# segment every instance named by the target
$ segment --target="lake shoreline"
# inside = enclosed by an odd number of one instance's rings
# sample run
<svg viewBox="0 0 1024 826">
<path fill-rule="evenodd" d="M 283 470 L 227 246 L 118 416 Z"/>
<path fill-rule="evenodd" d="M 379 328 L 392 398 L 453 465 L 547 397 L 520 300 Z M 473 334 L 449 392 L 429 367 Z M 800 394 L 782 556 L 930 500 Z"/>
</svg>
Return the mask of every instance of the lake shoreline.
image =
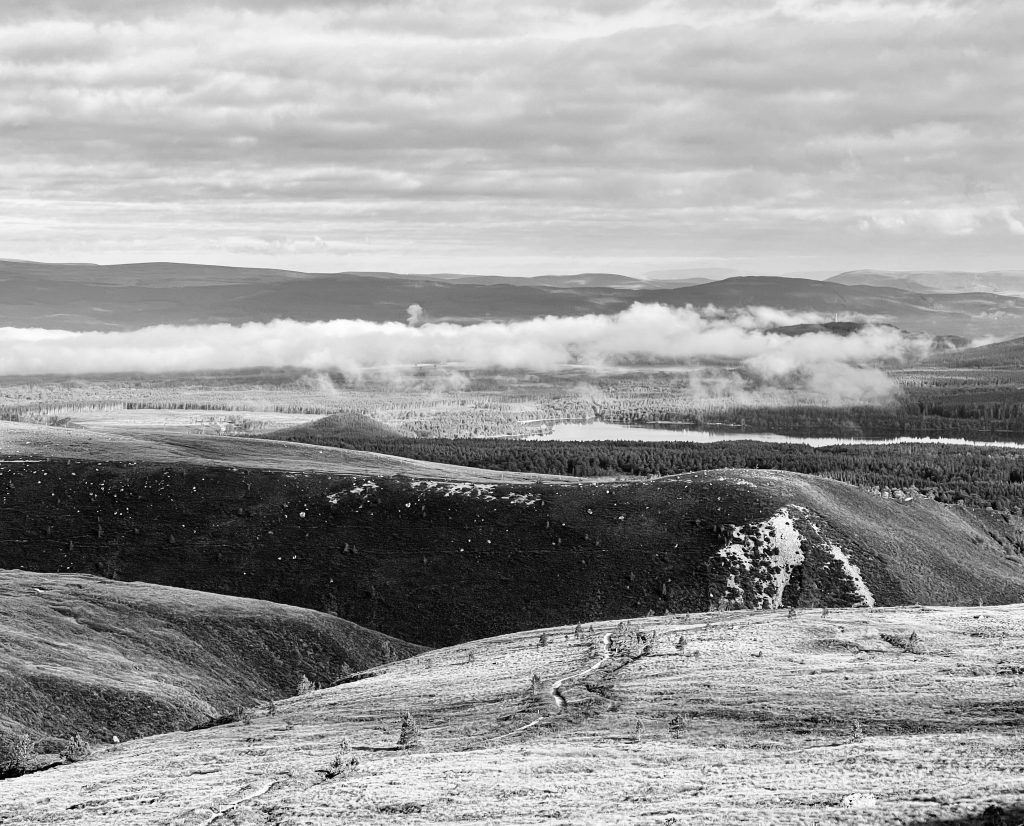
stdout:
<svg viewBox="0 0 1024 826">
<path fill-rule="evenodd" d="M 812 447 L 892 445 L 905 444 L 938 445 L 985 448 L 1000 448 L 1024 450 L 1024 443 L 1009 441 L 981 441 L 955 437 L 923 437 L 901 436 L 885 438 L 791 436 L 773 433 L 725 432 L 684 428 L 680 429 L 593 421 L 589 422 L 566 422 L 555 424 L 548 433 L 520 438 L 524 441 L 591 441 L 682 442 L 705 444 L 727 441 L 754 441 L 775 444 L 798 444 Z"/>
</svg>

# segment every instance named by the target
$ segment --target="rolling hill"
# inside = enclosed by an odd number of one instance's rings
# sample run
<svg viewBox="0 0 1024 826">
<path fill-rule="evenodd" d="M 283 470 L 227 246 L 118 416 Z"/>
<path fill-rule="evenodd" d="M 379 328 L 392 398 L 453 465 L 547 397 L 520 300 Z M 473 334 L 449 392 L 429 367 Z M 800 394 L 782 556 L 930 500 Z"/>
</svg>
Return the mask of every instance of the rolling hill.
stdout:
<svg viewBox="0 0 1024 826">
<path fill-rule="evenodd" d="M 388 469 L 354 476 L 297 461 L 285 472 L 255 467 L 258 444 L 315 453 L 316 447 L 194 436 L 173 438 L 224 449 L 217 465 L 57 459 L 0 463 L 0 567 L 64 573 L 80 572 L 270 600 L 323 610 L 412 642 L 434 646 L 546 625 L 640 614 L 742 607 L 928 603 L 970 604 L 1014 602 L 1024 590 L 1024 568 L 1011 524 L 922 498 L 900 501 L 826 479 L 785 472 L 746 470 L 695 473 L 649 481 L 587 481 L 505 475 L 490 471 L 449 468 L 445 479 L 433 465 L 363 453 L 364 461 L 392 462 Z M 251 466 L 235 463 L 238 449 L 248 455 Z"/>
<path fill-rule="evenodd" d="M 865 269 L 844 272 L 827 279 L 833 283 L 881 287 L 891 287 L 918 292 L 968 293 L 979 292 L 1024 296 L 1024 271 L 999 271 L 977 272 L 947 271 L 889 271 Z"/>
<path fill-rule="evenodd" d="M 936 355 L 929 359 L 928 365 L 963 369 L 1002 369 L 1021 370 L 1024 366 L 1024 337 L 987 345 L 969 348 L 955 352 Z"/>
<path fill-rule="evenodd" d="M 329 684 L 342 676 L 423 651 L 419 648 L 322 613 L 283 605 L 142 583 L 115 582 L 94 576 L 1 570 L 0 583 L 0 737 L 13 738 L 26 734 L 46 752 L 57 752 L 54 741 L 77 734 L 94 743 L 121 740 L 197 726 L 238 707 L 293 695 L 303 674 L 314 683 Z"/>
<path fill-rule="evenodd" d="M 1019 770 L 1024 607 L 839 609 L 829 611 L 770 611 L 670 616 L 530 631 L 435 651 L 376 669 L 365 679 L 277 703 L 276 714 L 255 708 L 250 721 L 132 741 L 49 771 L 0 782 L 0 820 L 25 826 L 71 824 L 246 824 L 401 823 L 724 824 L 1014 824 L 1023 818 L 1024 781 Z"/>
</svg>

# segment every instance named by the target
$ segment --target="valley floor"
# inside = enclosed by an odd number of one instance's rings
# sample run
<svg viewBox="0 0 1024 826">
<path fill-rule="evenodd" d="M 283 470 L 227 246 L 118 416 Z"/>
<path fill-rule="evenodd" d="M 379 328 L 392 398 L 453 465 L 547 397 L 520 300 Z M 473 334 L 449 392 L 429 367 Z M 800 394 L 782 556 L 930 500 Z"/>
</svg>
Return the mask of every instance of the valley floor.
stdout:
<svg viewBox="0 0 1024 826">
<path fill-rule="evenodd" d="M 1012 812 L 1024 797 L 1024 701 L 1024 605 L 998 607 L 803 610 L 676 615 L 520 633 L 442 649 L 376 669 L 363 679 L 254 710 L 251 721 L 136 740 L 102 750 L 83 762 L 0 783 L 0 822 L 24 824 L 137 824 L 309 826 L 338 823 L 788 824 L 973 822 L 990 805 Z M 404 711 L 412 712 L 421 740 L 414 748 L 396 749 Z"/>
</svg>

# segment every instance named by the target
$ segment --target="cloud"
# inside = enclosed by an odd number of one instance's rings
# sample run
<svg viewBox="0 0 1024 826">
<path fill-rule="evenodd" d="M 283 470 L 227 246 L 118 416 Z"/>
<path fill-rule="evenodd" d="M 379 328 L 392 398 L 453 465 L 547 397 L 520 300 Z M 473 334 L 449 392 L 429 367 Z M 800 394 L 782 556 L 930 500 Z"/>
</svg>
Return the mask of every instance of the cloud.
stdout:
<svg viewBox="0 0 1024 826">
<path fill-rule="evenodd" d="M 765 384 L 808 389 L 830 399 L 874 401 L 892 391 L 892 384 L 878 368 L 924 353 L 928 345 L 890 327 L 866 327 L 847 337 L 822 332 L 789 337 L 753 323 L 758 311 L 743 311 L 730 319 L 719 312 L 637 303 L 616 315 L 549 316 L 518 322 L 487 322 L 467 325 L 427 322 L 418 326 L 353 320 L 302 322 L 287 320 L 239 325 L 158 326 L 127 332 L 74 332 L 0 328 L 0 375 L 75 374 L 136 372 L 151 373 L 295 366 L 320 374 L 335 371 L 357 380 L 375 372 L 396 377 L 428 364 L 463 383 L 460 371 L 490 369 L 556 371 L 573 365 L 601 369 L 623 364 L 696 363 L 731 364 Z M 769 323 L 797 321 L 774 311 Z"/>
<path fill-rule="evenodd" d="M 330 243 L 316 235 L 311 238 L 277 238 L 271 239 L 256 237 L 247 237 L 233 236 L 224 239 L 224 246 L 233 251 L 256 252 L 271 255 L 284 255 L 292 253 L 318 251 L 345 246 L 335 243 Z"/>
<path fill-rule="evenodd" d="M 1024 221 L 1017 217 L 1012 210 L 1006 209 L 1002 211 L 1002 216 L 1008 228 L 1013 235 L 1024 236 Z"/>
<path fill-rule="evenodd" d="M 411 304 L 407 309 L 408 320 L 407 321 L 408 325 L 414 327 L 420 326 L 424 320 L 424 310 L 422 306 L 418 304 Z"/>
<path fill-rule="evenodd" d="M 624 268 L 639 272 L 689 260 L 779 264 L 779 268 L 929 265 L 993 268 L 1020 254 L 1016 223 L 988 216 L 1014 215 L 1024 186 L 1019 140 L 1021 58 L 1016 36 L 1024 26 L 1020 4 L 937 0 L 775 1 L 568 0 L 563 2 L 476 0 L 227 0 L 218 3 L 103 0 L 8 1 L 0 21 L 0 147 L 6 167 L 0 183 L 0 247 L 11 256 L 111 260 L 153 258 L 339 269 L 534 271 Z M 859 227 L 873 235 L 869 262 Z"/>
</svg>

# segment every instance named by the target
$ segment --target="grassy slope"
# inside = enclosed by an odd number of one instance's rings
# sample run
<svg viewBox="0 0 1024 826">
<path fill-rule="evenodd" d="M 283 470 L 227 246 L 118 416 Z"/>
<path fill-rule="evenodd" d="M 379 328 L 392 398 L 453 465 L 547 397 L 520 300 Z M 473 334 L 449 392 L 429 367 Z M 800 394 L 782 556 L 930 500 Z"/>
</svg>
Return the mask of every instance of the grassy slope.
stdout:
<svg viewBox="0 0 1024 826">
<path fill-rule="evenodd" d="M 881 605 L 914 602 L 925 604 L 962 604 L 988 598 L 989 588 L 997 584 L 1001 595 L 996 602 L 1014 602 L 1024 597 L 1024 557 L 995 543 L 998 519 L 987 519 L 965 508 L 942 505 L 923 498 L 909 503 L 881 498 L 865 490 L 836 481 L 774 471 L 787 497 L 825 516 L 830 532 L 855 560 L 867 581 L 881 583 L 888 581 L 900 586 L 889 593 L 879 586 L 874 589 Z M 747 471 L 724 471 L 719 475 L 741 480 Z"/>
<path fill-rule="evenodd" d="M 577 640 L 569 627 L 553 629 L 544 648 L 535 632 L 490 639 L 429 653 L 379 669 L 377 676 L 280 703 L 275 717 L 258 711 L 251 725 L 236 724 L 133 741 L 82 762 L 0 784 L 0 818 L 24 824 L 281 824 L 311 826 L 326 823 L 402 823 L 763 824 L 972 823 L 991 804 L 1012 810 L 1024 793 L 1019 769 L 1024 607 L 1018 607 L 807 611 L 791 619 L 782 611 L 658 617 L 634 622 L 637 629 L 658 633 L 652 652 L 633 661 L 605 658 L 601 641 L 616 624 L 597 624 Z M 424 738 L 419 749 L 394 751 L 402 709 L 412 710 Z M 331 779 L 324 772 L 338 754 L 359 760 L 355 769 Z M 549 689 L 561 677 L 565 709 L 555 707 Z M 917 632 L 917 653 L 908 653 L 899 643 Z M 534 673 L 543 679 L 539 692 L 530 690 Z M 688 640 L 684 653 L 675 646 L 680 634 Z"/>
<path fill-rule="evenodd" d="M 808 544 L 809 561 L 800 571 L 799 605 L 852 604 L 843 594 L 846 578 L 827 568 L 826 541 L 847 550 L 878 604 L 1013 602 L 1024 592 L 1019 548 L 973 514 L 926 500 L 898 503 L 838 482 L 783 472 L 749 470 L 696 473 L 652 482 L 585 482 L 487 488 L 418 482 L 402 477 L 368 479 L 313 473 L 284 473 L 179 464 L 157 465 L 51 462 L 0 464 L 0 567 L 59 572 L 75 571 L 272 600 L 328 611 L 405 640 L 435 646 L 540 626 L 652 612 L 705 610 L 725 594 L 728 572 L 709 567 L 735 526 L 762 522 L 795 505 L 808 509 L 799 527 Z"/>
<path fill-rule="evenodd" d="M 114 734 L 123 739 L 196 725 L 243 704 L 292 695 L 302 674 L 319 683 L 330 683 L 348 668 L 357 671 L 423 650 L 328 615 L 295 607 L 140 583 L 124 583 L 86 576 L 0 570 L 0 732 L 54 738 L 79 733 L 88 740 L 108 742 Z"/>
<path fill-rule="evenodd" d="M 932 366 L 941 367 L 981 369 L 986 368 L 1007 368 L 1019 370 L 1024 364 L 1024 338 L 1015 338 L 1010 340 L 982 346 L 969 348 L 958 352 L 941 354 L 931 357 L 927 363 Z"/>
</svg>

